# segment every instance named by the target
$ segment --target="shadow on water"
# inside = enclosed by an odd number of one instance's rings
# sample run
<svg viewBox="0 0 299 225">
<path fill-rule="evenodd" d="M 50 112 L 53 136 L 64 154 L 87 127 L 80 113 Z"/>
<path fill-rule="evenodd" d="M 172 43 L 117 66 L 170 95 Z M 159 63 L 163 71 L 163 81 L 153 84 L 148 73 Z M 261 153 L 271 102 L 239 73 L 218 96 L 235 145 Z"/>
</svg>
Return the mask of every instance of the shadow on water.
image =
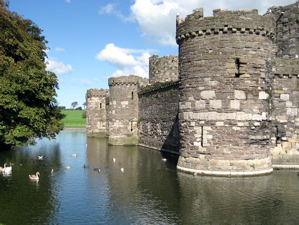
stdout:
<svg viewBox="0 0 299 225">
<path fill-rule="evenodd" d="M 0 164 L 11 162 L 15 163 L 11 177 L 0 174 L 0 224 L 131 224 L 296 224 L 299 218 L 298 212 L 299 200 L 297 196 L 299 189 L 299 178 L 296 171 L 275 171 L 272 175 L 247 178 L 229 178 L 198 176 L 183 173 L 176 170 L 177 156 L 145 148 L 134 146 L 108 146 L 106 138 L 87 137 L 84 131 L 74 131 L 62 131 L 58 136 L 56 141 L 40 140 L 36 146 L 23 148 L 13 151 L 0 153 Z M 39 182 L 29 181 L 28 174 L 35 174 L 36 170 L 41 173 Z M 37 155 L 43 155 L 43 160 L 38 160 Z M 64 169 L 67 165 L 71 169 Z M 53 167 L 54 173 L 50 172 Z M 88 164 L 88 168 L 83 167 Z"/>
</svg>

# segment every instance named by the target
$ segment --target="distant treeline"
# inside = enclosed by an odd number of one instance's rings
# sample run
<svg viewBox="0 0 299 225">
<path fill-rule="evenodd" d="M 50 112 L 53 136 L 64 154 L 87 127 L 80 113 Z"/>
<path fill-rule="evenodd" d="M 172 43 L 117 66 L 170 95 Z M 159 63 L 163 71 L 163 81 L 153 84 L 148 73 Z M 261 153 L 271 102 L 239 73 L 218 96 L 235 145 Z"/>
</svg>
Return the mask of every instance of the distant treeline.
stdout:
<svg viewBox="0 0 299 225">
<path fill-rule="evenodd" d="M 75 108 L 68 108 L 68 109 L 64 106 L 59 106 L 60 110 L 64 111 L 65 110 L 83 110 L 83 108 L 82 107 L 78 107 L 74 109 Z"/>
</svg>

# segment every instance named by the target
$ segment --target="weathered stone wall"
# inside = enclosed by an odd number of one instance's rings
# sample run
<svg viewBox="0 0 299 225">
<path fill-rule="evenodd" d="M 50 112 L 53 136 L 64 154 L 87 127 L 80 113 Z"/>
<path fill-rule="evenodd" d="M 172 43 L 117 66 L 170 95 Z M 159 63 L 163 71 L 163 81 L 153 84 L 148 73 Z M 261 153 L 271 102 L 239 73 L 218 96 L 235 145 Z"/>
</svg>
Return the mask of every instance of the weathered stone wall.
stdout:
<svg viewBox="0 0 299 225">
<path fill-rule="evenodd" d="M 271 151 L 273 159 L 287 159 L 299 154 L 299 117 L 298 113 L 299 101 L 299 59 L 296 58 L 292 59 L 287 59 L 277 58 L 275 63 L 273 85 L 273 101 L 271 102 L 273 105 L 273 111 L 272 115 L 273 125 L 273 140 L 275 148 L 274 147 Z"/>
<path fill-rule="evenodd" d="M 275 47 L 272 43 L 272 38 L 274 34 L 274 21 L 272 15 L 260 16 L 256 10 L 241 10 L 237 11 L 215 10 L 214 16 L 204 18 L 202 9 L 196 9 L 192 15 L 187 16 L 185 20 L 178 18 L 177 23 L 177 41 L 180 49 L 179 54 L 180 76 L 181 80 L 179 106 L 181 155 L 178 164 L 178 169 L 209 174 L 224 174 L 239 175 L 267 173 L 272 171 L 269 149 L 270 135 L 269 96 L 272 67 Z"/>
<path fill-rule="evenodd" d="M 215 175 L 258 175 L 272 172 L 271 159 L 286 159 L 299 154 L 299 120 L 298 115 L 299 93 L 299 49 L 298 44 L 299 2 L 287 6 L 270 8 L 264 16 L 258 15 L 258 10 L 240 10 L 236 11 L 214 10 L 214 17 L 203 17 L 203 9 L 197 9 L 184 19 L 178 17 L 176 38 L 179 45 L 179 56 L 167 56 L 159 58 L 156 54 L 149 59 L 149 80 L 135 76 L 109 78 L 110 89 L 107 114 L 98 112 L 100 103 L 106 101 L 105 94 L 92 94 L 88 89 L 88 132 L 97 132 L 104 129 L 104 125 L 98 122 L 107 120 L 107 125 L 110 144 L 138 144 L 148 147 L 176 153 L 180 150 L 178 169 L 190 172 Z"/>
<path fill-rule="evenodd" d="M 138 144 L 138 133 L 137 129 L 138 113 L 138 94 L 137 94 L 139 87 L 144 85 L 148 83 L 147 79 L 132 75 L 128 76 L 116 77 L 109 78 L 108 82 L 110 91 L 109 95 L 108 120 L 108 129 L 109 139 L 108 143 L 115 145 L 134 145 Z"/>
<path fill-rule="evenodd" d="M 160 57 L 157 55 L 153 55 L 153 56 L 149 58 L 149 83 L 152 84 L 158 82 L 165 82 L 174 81 L 178 80 L 178 56 L 176 55 L 172 55 L 168 56 Z"/>
<path fill-rule="evenodd" d="M 107 128 L 106 107 L 106 99 L 108 95 L 108 90 L 106 89 L 98 89 L 94 88 L 96 89 L 91 89 L 87 90 L 86 97 L 86 127 L 87 135 L 90 135 L 95 134 L 101 136 L 106 136 L 107 134 Z"/>
<path fill-rule="evenodd" d="M 299 3 L 298 1 L 295 3 L 287 6 L 271 7 L 268 11 L 269 14 L 274 14 L 275 18 L 276 26 L 276 42 L 278 46 L 277 56 L 285 58 L 294 58 L 298 57 L 299 53 L 299 7 Z"/>
<path fill-rule="evenodd" d="M 178 94 L 179 96 L 178 82 L 166 82 L 158 86 L 156 85 L 152 85 L 148 86 L 140 91 L 139 96 L 139 143 L 140 145 L 165 151 L 176 153 L 178 153 L 179 142 L 178 119 Z"/>
</svg>

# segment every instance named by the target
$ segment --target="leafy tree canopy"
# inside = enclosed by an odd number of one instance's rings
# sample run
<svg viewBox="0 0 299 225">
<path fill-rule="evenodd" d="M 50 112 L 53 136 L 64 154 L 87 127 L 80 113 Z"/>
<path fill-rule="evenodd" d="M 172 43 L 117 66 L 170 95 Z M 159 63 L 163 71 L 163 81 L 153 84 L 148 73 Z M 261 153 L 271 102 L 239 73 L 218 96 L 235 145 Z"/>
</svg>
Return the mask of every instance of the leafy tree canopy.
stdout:
<svg viewBox="0 0 299 225">
<path fill-rule="evenodd" d="M 55 98 L 58 87 L 58 82 L 55 73 L 46 70 L 45 58 L 47 57 L 45 50 L 47 50 L 45 37 L 41 35 L 42 30 L 30 20 L 24 19 L 15 12 L 10 12 L 7 8 L 8 4 L 4 0 L 0 0 L 0 99 L 0 149 L 6 147 L 14 147 L 31 144 L 35 144 L 34 138 L 46 137 L 52 140 L 63 128 L 63 124 L 61 120 L 64 116 L 61 112 Z"/>
</svg>

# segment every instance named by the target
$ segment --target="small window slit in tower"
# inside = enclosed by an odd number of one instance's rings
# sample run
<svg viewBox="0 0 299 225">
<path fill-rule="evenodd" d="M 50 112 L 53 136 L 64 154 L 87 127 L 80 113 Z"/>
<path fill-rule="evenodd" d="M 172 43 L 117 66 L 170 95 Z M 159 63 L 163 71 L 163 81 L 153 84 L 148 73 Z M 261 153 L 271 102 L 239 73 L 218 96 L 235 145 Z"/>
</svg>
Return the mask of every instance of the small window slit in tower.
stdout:
<svg viewBox="0 0 299 225">
<path fill-rule="evenodd" d="M 238 58 L 235 59 L 235 64 L 237 71 L 235 74 L 236 77 L 240 77 L 241 73 L 240 75 L 240 59 Z"/>
</svg>

